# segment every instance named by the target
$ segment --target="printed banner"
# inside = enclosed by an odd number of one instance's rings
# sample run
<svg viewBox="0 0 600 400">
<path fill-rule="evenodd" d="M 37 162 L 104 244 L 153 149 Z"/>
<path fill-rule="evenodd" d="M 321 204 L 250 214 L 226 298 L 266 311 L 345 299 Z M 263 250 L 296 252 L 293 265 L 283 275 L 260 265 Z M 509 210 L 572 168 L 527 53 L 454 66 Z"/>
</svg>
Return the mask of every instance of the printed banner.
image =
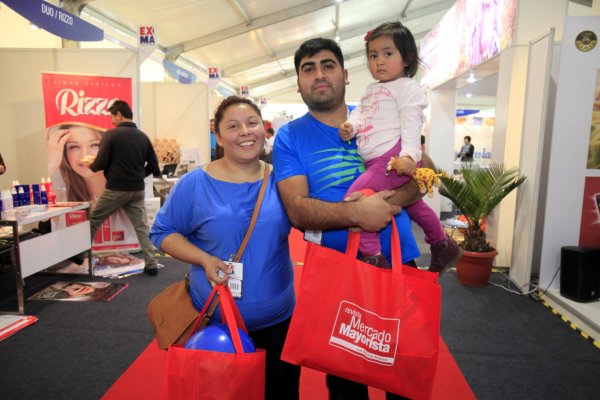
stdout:
<svg viewBox="0 0 600 400">
<path fill-rule="evenodd" d="M 93 172 L 80 161 L 83 157 L 97 155 L 103 131 L 112 128 L 112 119 L 107 109 L 117 98 L 132 104 L 132 83 L 130 78 L 109 77 L 53 73 L 42 73 L 42 80 L 46 126 L 46 136 L 48 164 L 48 174 L 52 182 L 52 190 L 56 197 L 56 201 L 89 201 L 92 208 L 105 187 L 106 181 L 102 171 Z M 92 247 L 94 251 L 140 249 L 135 231 L 124 210 L 120 209 L 103 224 L 97 234 Z M 67 225 L 75 224 L 85 217 L 85 211 L 71 213 Z"/>
<path fill-rule="evenodd" d="M 585 181 L 580 231 L 579 244 L 580 247 L 591 247 L 596 248 L 600 247 L 600 177 L 593 177 L 587 176 Z"/>
<path fill-rule="evenodd" d="M 104 31 L 72 14 L 54 5 L 42 0 L 3 0 L 2 2 L 19 14 L 40 28 L 45 30 L 57 36 L 67 39 L 77 41 L 102 41 L 104 37 Z"/>
</svg>

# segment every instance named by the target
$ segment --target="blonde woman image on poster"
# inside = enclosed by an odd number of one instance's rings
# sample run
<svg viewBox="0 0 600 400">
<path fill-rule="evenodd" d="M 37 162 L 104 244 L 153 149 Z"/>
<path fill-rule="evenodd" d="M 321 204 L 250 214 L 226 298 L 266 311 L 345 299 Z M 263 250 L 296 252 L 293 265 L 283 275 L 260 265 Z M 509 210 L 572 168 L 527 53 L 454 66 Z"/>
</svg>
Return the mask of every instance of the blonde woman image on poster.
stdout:
<svg viewBox="0 0 600 400">
<path fill-rule="evenodd" d="M 55 126 L 48 128 L 46 137 L 47 143 L 48 176 L 52 179 L 54 192 L 56 196 L 56 201 L 62 202 L 79 201 L 89 202 L 92 209 L 104 190 L 106 183 L 106 179 L 102 171 L 94 172 L 84 166 L 84 159 L 93 159 L 98 153 L 101 137 L 105 129 L 82 123 L 70 123 Z M 117 229 L 117 235 L 113 234 L 109 240 L 126 243 L 136 243 L 135 232 L 131 223 L 124 210 L 121 209 L 110 218 L 111 231 Z"/>
</svg>

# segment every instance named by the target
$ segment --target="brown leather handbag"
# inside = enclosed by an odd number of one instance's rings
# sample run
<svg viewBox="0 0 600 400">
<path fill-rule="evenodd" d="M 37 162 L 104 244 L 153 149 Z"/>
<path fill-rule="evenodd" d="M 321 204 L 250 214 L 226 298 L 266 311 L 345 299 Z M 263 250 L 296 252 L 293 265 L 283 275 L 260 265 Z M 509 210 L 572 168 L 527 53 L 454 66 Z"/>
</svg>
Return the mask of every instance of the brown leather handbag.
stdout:
<svg viewBox="0 0 600 400">
<path fill-rule="evenodd" d="M 163 350 L 167 349 L 169 345 L 185 343 L 191 334 L 194 323 L 201 314 L 193 305 L 188 289 L 189 281 L 187 275 L 185 280 L 179 281 L 169 286 L 151 300 L 147 308 L 147 315 L 154 329 L 159 348 Z M 266 189 L 270 168 L 268 164 L 264 164 L 265 168 L 263 179 L 249 227 L 236 255 L 236 260 L 240 260 L 248 242 L 255 224 Z M 214 301 L 203 316 L 199 329 L 205 326 L 212 316 L 218 302 Z"/>
</svg>

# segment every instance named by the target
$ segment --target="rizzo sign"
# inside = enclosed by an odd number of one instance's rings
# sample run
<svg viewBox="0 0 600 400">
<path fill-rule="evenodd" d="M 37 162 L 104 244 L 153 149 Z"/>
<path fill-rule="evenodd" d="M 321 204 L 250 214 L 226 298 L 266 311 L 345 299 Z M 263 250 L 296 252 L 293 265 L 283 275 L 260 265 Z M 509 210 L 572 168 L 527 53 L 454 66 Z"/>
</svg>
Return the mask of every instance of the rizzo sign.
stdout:
<svg viewBox="0 0 600 400">
<path fill-rule="evenodd" d="M 95 26 L 68 12 L 45 1 L 39 0 L 2 0 L 2 2 L 19 14 L 30 21 L 38 27 L 43 29 L 57 36 L 67 39 L 77 41 L 101 41 L 104 37 L 103 31 Z"/>
<path fill-rule="evenodd" d="M 44 105 L 46 116 L 46 127 L 51 127 L 60 124 L 79 123 L 103 129 L 109 129 L 113 126 L 108 108 L 117 98 L 131 104 L 132 94 L 132 87 L 131 78 L 126 78 L 62 74 L 54 73 L 42 73 L 42 81 L 44 97 Z"/>
<path fill-rule="evenodd" d="M 389 366 L 393 365 L 395 360 L 400 326 L 400 319 L 384 318 L 353 303 L 346 301 L 341 301 L 330 339 L 329 344 L 359 356 L 371 362 Z"/>
</svg>

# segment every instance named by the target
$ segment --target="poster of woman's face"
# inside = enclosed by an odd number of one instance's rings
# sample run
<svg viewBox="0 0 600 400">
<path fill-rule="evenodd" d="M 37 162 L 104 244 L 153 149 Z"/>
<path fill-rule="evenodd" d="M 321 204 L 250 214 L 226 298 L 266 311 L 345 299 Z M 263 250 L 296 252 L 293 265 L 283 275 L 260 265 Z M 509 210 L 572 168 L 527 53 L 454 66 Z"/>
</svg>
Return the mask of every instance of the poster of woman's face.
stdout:
<svg viewBox="0 0 600 400">
<path fill-rule="evenodd" d="M 99 149 L 102 134 L 100 130 L 89 126 L 74 124 L 66 124 L 50 128 L 47 137 L 48 172 L 55 184 L 54 189 L 60 201 L 89 201 L 93 203 L 95 199 L 102 191 L 105 184 L 105 180 L 101 172 L 94 172 L 84 165 L 82 158 L 90 156 L 95 158 Z"/>
</svg>

